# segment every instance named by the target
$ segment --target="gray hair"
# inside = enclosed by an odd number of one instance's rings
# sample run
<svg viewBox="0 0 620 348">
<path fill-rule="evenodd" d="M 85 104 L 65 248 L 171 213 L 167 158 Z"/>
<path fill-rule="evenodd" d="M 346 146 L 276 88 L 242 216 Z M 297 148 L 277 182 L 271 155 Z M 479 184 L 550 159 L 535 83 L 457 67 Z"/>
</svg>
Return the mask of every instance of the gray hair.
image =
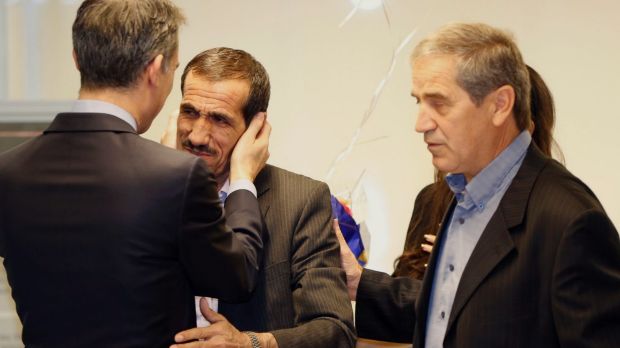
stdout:
<svg viewBox="0 0 620 348">
<path fill-rule="evenodd" d="M 479 106 L 487 95 L 498 88 L 505 85 L 512 86 L 515 92 L 515 104 L 513 108 L 515 120 L 519 129 L 523 130 L 528 128 L 531 122 L 530 101 L 530 83 L 528 71 L 521 54 L 511 34 L 485 24 L 477 23 L 472 24 L 464 23 L 455 23 L 442 27 L 439 31 L 420 42 L 415 48 L 411 56 L 412 62 L 421 57 L 435 54 L 440 55 L 453 55 L 458 58 L 456 79 L 459 86 L 467 92 L 474 103 Z"/>
<path fill-rule="evenodd" d="M 185 19 L 180 9 L 169 0 L 85 0 L 79 8 L 73 26 L 73 46 L 80 72 L 82 88 L 88 89 L 105 88 L 125 88 L 134 85 L 140 74 L 149 62 L 159 54 L 164 55 L 163 70 L 167 69 L 171 58 L 178 48 L 178 32 Z"/>
</svg>

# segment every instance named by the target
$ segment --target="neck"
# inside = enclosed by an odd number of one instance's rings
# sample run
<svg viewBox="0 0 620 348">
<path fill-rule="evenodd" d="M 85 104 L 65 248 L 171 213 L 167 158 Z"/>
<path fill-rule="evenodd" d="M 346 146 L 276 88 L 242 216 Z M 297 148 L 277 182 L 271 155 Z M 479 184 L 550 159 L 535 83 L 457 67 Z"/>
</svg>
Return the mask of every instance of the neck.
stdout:
<svg viewBox="0 0 620 348">
<path fill-rule="evenodd" d="M 118 106 L 129 112 L 136 121 L 138 133 L 142 133 L 145 129 L 144 128 L 145 119 L 142 105 L 139 101 L 145 100 L 136 89 L 116 89 L 112 88 L 92 89 L 94 90 L 81 88 L 77 99 L 82 100 L 97 100 L 113 104 Z"/>
<path fill-rule="evenodd" d="M 485 168 L 507 148 L 518 136 L 521 132 L 513 123 L 503 128 L 493 139 L 488 151 L 480 151 L 480 155 L 479 157 L 482 161 L 474 173 L 464 173 L 468 183 L 481 171 Z M 486 146 L 482 146 L 483 149 Z"/>
<path fill-rule="evenodd" d="M 500 133 L 496 140 L 496 149 L 492 159 L 494 159 L 500 155 L 519 135 L 521 133 L 516 126 L 516 124 L 511 124 L 505 128 L 503 132 Z"/>
<path fill-rule="evenodd" d="M 226 171 L 225 172 L 219 175 L 216 175 L 215 178 L 218 192 L 221 191 L 226 181 L 229 177 L 229 173 L 230 172 Z"/>
</svg>

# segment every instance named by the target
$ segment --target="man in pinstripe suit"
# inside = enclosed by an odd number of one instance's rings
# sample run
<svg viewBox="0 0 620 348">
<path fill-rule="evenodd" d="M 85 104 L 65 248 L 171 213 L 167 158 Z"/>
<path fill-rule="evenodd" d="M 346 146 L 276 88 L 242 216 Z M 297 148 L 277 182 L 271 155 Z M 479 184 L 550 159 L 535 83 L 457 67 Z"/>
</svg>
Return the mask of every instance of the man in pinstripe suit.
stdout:
<svg viewBox="0 0 620 348">
<path fill-rule="evenodd" d="M 422 283 L 406 277 L 394 278 L 380 272 L 347 268 L 350 290 L 357 300 L 356 323 L 360 337 L 414 342 L 415 348 L 456 347 L 463 348 L 486 347 L 574 347 L 611 348 L 620 347 L 620 243 L 618 233 L 593 192 L 559 163 L 547 157 L 531 142 L 530 97 L 529 75 L 518 48 L 509 34 L 484 24 L 451 24 L 420 42 L 412 54 L 413 76 L 412 94 L 419 104 L 416 131 L 423 133 L 434 165 L 438 170 L 448 173 L 447 181 L 455 197 L 445 216 Z M 378 326 L 376 318 L 385 318 Z"/>
<path fill-rule="evenodd" d="M 236 304 L 210 301 L 211 308 L 217 306 L 218 313 L 210 309 L 206 299 L 200 300 L 198 314 L 198 328 L 179 333 L 176 338 L 180 348 L 185 342 L 201 338 L 200 346 L 209 347 L 217 343 L 237 344 L 243 347 L 283 348 L 300 347 L 354 347 L 355 341 L 351 306 L 347 295 L 344 274 L 340 266 L 338 241 L 332 232 L 330 194 L 325 184 L 268 164 L 255 179 L 258 199 L 266 228 L 264 240 L 265 251 L 257 288 L 248 302 Z M 246 52 L 227 48 L 214 48 L 201 53 L 189 62 L 184 71 L 181 85 L 183 96 L 178 119 L 177 147 L 203 158 L 214 173 L 220 190 L 226 192 L 231 151 L 253 116 L 267 110 L 270 93 L 269 78 L 263 66 Z"/>
</svg>

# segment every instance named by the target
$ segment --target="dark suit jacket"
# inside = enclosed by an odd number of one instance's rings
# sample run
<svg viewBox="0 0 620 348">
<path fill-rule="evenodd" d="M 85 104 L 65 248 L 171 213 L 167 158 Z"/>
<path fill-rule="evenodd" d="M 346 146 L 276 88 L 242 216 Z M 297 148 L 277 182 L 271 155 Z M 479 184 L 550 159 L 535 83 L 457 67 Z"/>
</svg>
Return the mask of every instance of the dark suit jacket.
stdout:
<svg viewBox="0 0 620 348">
<path fill-rule="evenodd" d="M 617 231 L 590 189 L 558 163 L 542 155 L 535 146 L 531 146 L 520 169 L 484 231 L 467 264 L 456 293 L 444 342 L 444 347 L 620 347 L 620 242 Z M 378 272 L 364 271 L 358 291 L 356 316 L 359 336 L 382 339 L 411 337 L 415 326 L 414 347 L 424 347 L 429 297 L 437 259 L 434 251 L 421 288 L 419 282 L 404 278 L 393 278 Z M 372 325 L 380 315 L 389 315 L 390 323 L 376 326 Z M 394 323 L 408 322 L 408 326 L 399 325 Z M 417 300 L 415 310 L 412 303 Z"/>
<path fill-rule="evenodd" d="M 264 242 L 265 247 L 264 264 L 260 271 L 256 290 L 249 302 L 233 305 L 220 301 L 219 311 L 231 321 L 238 329 L 262 332 L 271 331 L 281 348 L 354 347 L 355 341 L 351 304 L 347 296 L 344 272 L 340 268 L 339 246 L 331 225 L 332 216 L 329 189 L 324 183 L 268 165 L 264 168 L 255 181 L 259 203 L 266 227 Z"/>
<path fill-rule="evenodd" d="M 254 285 L 259 262 L 261 219 L 257 201 L 248 191 L 234 192 L 227 200 L 227 221 L 236 233 L 226 227 L 214 179 L 202 160 L 139 137 L 127 123 L 111 115 L 66 113 L 58 115 L 43 135 L 0 156 L 0 251 L 23 328 L 23 342 L 30 347 L 166 347 L 173 342 L 174 333 L 195 326 L 193 295 L 208 295 L 233 300 L 247 299 Z M 214 263 L 219 267 L 203 267 Z"/>
</svg>

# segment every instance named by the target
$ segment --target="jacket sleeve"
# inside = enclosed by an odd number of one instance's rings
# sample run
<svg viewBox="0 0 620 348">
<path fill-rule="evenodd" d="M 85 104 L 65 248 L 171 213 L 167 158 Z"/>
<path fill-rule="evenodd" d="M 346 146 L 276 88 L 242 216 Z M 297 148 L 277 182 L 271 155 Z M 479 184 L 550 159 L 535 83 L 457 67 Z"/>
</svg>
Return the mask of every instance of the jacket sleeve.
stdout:
<svg viewBox="0 0 620 348">
<path fill-rule="evenodd" d="M 219 197 L 216 191 L 216 183 L 212 175 L 202 160 L 197 158 L 187 180 L 178 238 L 180 259 L 190 280 L 195 295 L 216 297 L 226 301 L 242 301 L 248 299 L 255 286 L 262 249 L 262 220 L 257 200 L 252 193 L 246 190 L 238 190 L 229 195 L 226 201 L 226 214 L 224 214 Z"/>
<path fill-rule="evenodd" d="M 609 219 L 600 209 L 591 209 L 578 216 L 568 227 L 560 242 L 553 270 L 552 287 L 552 311 L 561 347 L 620 347 L 620 242 L 618 233 Z"/>
<path fill-rule="evenodd" d="M 332 215 L 329 188 L 321 182 L 307 198 L 306 203 L 293 235 L 291 262 L 291 285 L 293 289 L 293 303 L 295 314 L 295 327 L 272 331 L 279 347 L 296 348 L 314 348 L 319 347 L 342 348 L 355 347 L 356 337 L 353 322 L 352 306 L 348 298 L 344 271 L 340 267 L 339 245 L 332 228 Z"/>
<path fill-rule="evenodd" d="M 359 337 L 383 341 L 409 343 L 413 341 L 415 318 L 415 302 L 421 288 L 421 281 L 407 277 L 392 277 L 385 273 L 365 269 L 362 274 L 358 288 L 356 302 L 356 326 Z"/>
</svg>

